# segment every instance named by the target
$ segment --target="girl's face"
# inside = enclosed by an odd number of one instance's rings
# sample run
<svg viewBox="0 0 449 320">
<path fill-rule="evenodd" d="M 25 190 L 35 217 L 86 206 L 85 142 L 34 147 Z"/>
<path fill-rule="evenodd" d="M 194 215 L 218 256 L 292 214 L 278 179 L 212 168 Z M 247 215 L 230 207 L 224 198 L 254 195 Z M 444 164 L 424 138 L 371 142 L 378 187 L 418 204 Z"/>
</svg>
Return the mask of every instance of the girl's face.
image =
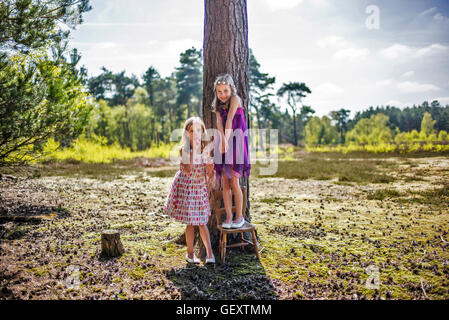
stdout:
<svg viewBox="0 0 449 320">
<path fill-rule="evenodd" d="M 230 98 L 231 94 L 231 89 L 230 85 L 224 84 L 220 84 L 216 85 L 216 90 L 217 96 L 220 101 L 224 103 L 225 102 Z"/>
<path fill-rule="evenodd" d="M 187 130 L 188 130 L 189 137 L 192 144 L 191 147 L 194 148 L 196 148 L 193 146 L 200 146 L 202 137 L 202 128 L 201 124 L 194 122 L 189 126 Z"/>
</svg>

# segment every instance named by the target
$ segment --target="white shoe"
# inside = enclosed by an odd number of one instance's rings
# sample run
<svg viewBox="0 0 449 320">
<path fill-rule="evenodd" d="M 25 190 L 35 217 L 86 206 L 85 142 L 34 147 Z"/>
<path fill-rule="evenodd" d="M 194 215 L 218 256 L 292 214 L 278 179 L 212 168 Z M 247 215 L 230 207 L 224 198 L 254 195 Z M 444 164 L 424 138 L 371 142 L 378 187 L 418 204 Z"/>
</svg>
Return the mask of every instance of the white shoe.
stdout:
<svg viewBox="0 0 449 320">
<path fill-rule="evenodd" d="M 186 261 L 189 263 L 199 264 L 200 262 L 199 258 L 198 258 L 194 255 L 193 259 L 189 258 L 187 253 L 186 255 Z"/>
<path fill-rule="evenodd" d="M 221 227 L 222 225 L 222 229 L 223 228 L 229 229 L 232 228 L 232 224 L 234 223 L 222 223 Z"/>
<path fill-rule="evenodd" d="M 215 258 L 213 255 L 212 258 L 206 258 L 205 262 L 207 263 L 205 264 L 212 263 L 210 264 L 214 264 L 216 263 Z"/>
<path fill-rule="evenodd" d="M 245 220 L 243 217 L 240 222 L 233 222 L 232 224 L 232 228 L 240 228 L 244 226 L 245 224 Z"/>
</svg>

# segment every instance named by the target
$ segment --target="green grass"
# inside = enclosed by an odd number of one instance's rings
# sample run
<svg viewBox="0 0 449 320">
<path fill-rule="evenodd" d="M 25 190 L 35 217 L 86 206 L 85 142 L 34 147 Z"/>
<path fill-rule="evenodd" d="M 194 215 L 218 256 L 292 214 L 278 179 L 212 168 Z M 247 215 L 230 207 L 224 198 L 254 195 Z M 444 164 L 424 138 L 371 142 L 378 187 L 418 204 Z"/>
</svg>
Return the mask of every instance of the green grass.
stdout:
<svg viewBox="0 0 449 320">
<path fill-rule="evenodd" d="M 381 143 L 373 145 L 358 145 L 354 144 L 331 146 L 332 145 L 308 147 L 305 149 L 310 152 L 335 152 L 347 154 L 347 153 L 360 152 L 365 152 L 373 154 L 399 154 L 434 153 L 449 154 L 449 144 L 443 144 L 430 142 L 423 144 L 415 142 L 415 143 L 402 144 L 388 143 Z"/>
<path fill-rule="evenodd" d="M 272 176 L 261 176 L 259 172 L 259 168 L 268 167 L 258 164 L 254 165 L 251 174 L 260 177 L 278 177 L 282 178 L 304 180 L 308 179 L 325 180 L 329 180 L 336 179 L 341 182 L 374 183 L 388 183 L 394 181 L 394 177 L 382 172 L 382 168 L 387 166 L 393 168 L 398 165 L 383 161 L 371 160 L 364 160 L 360 161 L 356 160 L 340 159 L 328 159 L 317 157 L 306 157 L 302 159 L 294 161 L 289 160 L 285 161 L 279 160 L 277 170 Z"/>
<path fill-rule="evenodd" d="M 101 141 L 93 141 L 81 136 L 68 148 L 59 148 L 59 144 L 52 139 L 48 141 L 44 148 L 44 152 L 46 155 L 38 162 L 67 161 L 90 163 L 111 163 L 115 160 L 128 160 L 141 157 L 152 158 L 162 158 L 169 159 L 171 153 L 176 153 L 178 143 L 165 143 L 155 146 L 143 151 L 132 151 L 130 148 L 122 147 L 116 143 L 108 146 L 100 137 L 96 137 Z"/>
<path fill-rule="evenodd" d="M 441 187 L 433 188 L 429 190 L 419 191 L 408 190 L 412 197 L 402 198 L 399 200 L 404 203 L 412 203 L 439 207 L 448 209 L 449 197 L 449 184 L 446 184 Z"/>
<path fill-rule="evenodd" d="M 396 198 L 402 196 L 403 194 L 394 189 L 379 189 L 381 190 L 377 190 L 373 193 L 368 195 L 367 198 L 369 200 L 382 200 L 390 198 Z"/>
</svg>

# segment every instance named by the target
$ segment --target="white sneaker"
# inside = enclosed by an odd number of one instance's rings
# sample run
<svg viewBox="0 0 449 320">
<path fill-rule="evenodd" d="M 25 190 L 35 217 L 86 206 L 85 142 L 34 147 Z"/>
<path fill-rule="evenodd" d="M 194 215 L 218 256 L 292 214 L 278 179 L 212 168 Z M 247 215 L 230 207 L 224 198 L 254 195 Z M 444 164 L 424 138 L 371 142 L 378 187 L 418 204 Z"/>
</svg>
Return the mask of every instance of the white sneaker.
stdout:
<svg viewBox="0 0 449 320">
<path fill-rule="evenodd" d="M 232 223 L 222 223 L 221 227 L 222 225 L 222 229 L 223 228 L 229 229 L 232 228 L 232 224 L 234 223 L 230 222 Z"/>
<path fill-rule="evenodd" d="M 215 258 L 213 255 L 212 258 L 206 258 L 205 262 L 207 263 L 205 264 L 212 263 L 210 264 L 214 264 L 216 263 Z"/>
<path fill-rule="evenodd" d="M 232 224 L 232 228 L 240 228 L 244 226 L 245 224 L 245 220 L 243 217 L 240 222 L 233 222 Z"/>
<path fill-rule="evenodd" d="M 199 264 L 200 262 L 199 258 L 198 258 L 194 255 L 193 259 L 189 258 L 187 253 L 186 255 L 186 261 L 189 263 Z"/>
</svg>

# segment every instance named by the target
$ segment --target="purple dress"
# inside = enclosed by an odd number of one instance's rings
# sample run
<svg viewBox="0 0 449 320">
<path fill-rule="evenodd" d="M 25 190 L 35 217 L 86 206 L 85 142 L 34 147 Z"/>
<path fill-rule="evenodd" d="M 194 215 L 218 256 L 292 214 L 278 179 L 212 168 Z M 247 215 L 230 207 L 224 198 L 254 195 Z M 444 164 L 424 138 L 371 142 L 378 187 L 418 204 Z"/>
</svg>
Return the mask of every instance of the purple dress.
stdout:
<svg viewBox="0 0 449 320">
<path fill-rule="evenodd" d="M 232 122 L 232 133 L 228 142 L 228 151 L 224 154 L 217 152 L 218 160 L 221 154 L 221 161 L 215 161 L 214 169 L 215 169 L 218 179 L 220 179 L 223 172 L 231 179 L 231 174 L 239 178 L 242 176 L 248 177 L 250 173 L 251 167 L 249 155 L 248 133 L 243 109 L 240 105 L 237 109 Z M 220 115 L 222 120 L 223 130 L 225 130 L 225 126 L 229 109 L 230 99 L 227 102 L 220 110 Z M 218 143 L 215 150 L 220 150 Z"/>
</svg>

